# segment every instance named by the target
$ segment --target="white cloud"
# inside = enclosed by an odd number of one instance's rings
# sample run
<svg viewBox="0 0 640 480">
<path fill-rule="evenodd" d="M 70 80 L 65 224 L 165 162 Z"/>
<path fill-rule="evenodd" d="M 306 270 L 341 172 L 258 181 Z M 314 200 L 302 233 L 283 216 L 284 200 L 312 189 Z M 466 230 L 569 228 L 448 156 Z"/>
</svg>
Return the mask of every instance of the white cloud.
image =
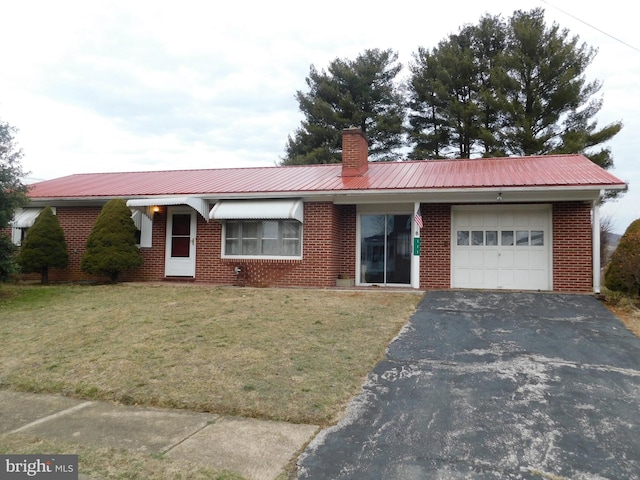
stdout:
<svg viewBox="0 0 640 480">
<path fill-rule="evenodd" d="M 553 8 L 550 3 L 533 0 L 495 0 L 489 3 L 466 1 L 442 4 L 398 2 L 384 7 L 332 0 L 316 4 L 277 0 L 271 2 L 131 1 L 34 0 L 27 2 L 8 2 L 0 19 L 0 54 L 5 67 L 0 78 L 0 118 L 19 128 L 18 140 L 25 153 L 23 164 L 37 178 L 49 178 L 79 172 L 272 165 L 283 155 L 287 136 L 295 130 L 301 119 L 293 94 L 306 89 L 305 80 L 311 64 L 322 70 L 335 58 L 352 58 L 367 48 L 393 48 L 405 65 L 419 46 L 430 48 L 465 23 L 475 23 L 484 12 L 509 17 L 515 9 L 545 8 L 548 21 L 554 20 L 600 50 L 589 71 L 591 78 L 603 80 L 604 106 L 598 118 L 600 126 L 621 119 L 626 126 L 611 144 L 616 167 L 613 173 L 632 184 L 625 198 L 602 209 L 613 216 L 618 232 L 635 219 L 640 198 L 634 186 L 640 183 L 634 157 L 640 146 L 635 133 L 640 130 L 639 103 L 640 53 Z M 637 47 L 640 38 L 629 3 L 618 0 L 592 5 L 572 0 L 556 0 L 551 3 Z"/>
</svg>

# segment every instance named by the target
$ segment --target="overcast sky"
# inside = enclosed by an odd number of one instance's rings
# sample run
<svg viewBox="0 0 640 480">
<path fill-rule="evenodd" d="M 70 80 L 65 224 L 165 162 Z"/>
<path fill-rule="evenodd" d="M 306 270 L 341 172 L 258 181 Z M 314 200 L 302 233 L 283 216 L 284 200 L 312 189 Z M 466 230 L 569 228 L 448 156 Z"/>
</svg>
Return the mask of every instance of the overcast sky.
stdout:
<svg viewBox="0 0 640 480">
<path fill-rule="evenodd" d="M 485 12 L 510 17 L 515 9 L 545 8 L 547 23 L 555 22 L 600 51 L 587 72 L 589 80 L 601 80 L 604 105 L 597 117 L 600 127 L 620 119 L 625 126 L 610 145 L 616 166 L 611 172 L 630 184 L 630 190 L 621 200 L 604 206 L 603 213 L 612 218 L 615 232 L 621 233 L 640 213 L 640 172 L 635 158 L 640 148 L 640 35 L 633 4 L 627 1 L 589 2 L 569 0 L 539 0 L 420 2 L 367 3 L 326 0 L 321 2 L 265 1 L 230 2 L 133 0 L 117 1 L 24 0 L 3 3 L 0 19 L 0 119 L 18 128 L 17 141 L 24 152 L 23 167 L 34 181 L 76 173 L 259 166 L 274 166 L 282 156 L 288 135 L 298 127 L 302 118 L 294 97 L 296 90 L 306 90 L 305 80 L 311 64 L 322 70 L 336 57 L 353 59 L 367 48 L 395 49 L 406 66 L 419 46 L 431 48 L 466 23 L 476 23 Z"/>
</svg>

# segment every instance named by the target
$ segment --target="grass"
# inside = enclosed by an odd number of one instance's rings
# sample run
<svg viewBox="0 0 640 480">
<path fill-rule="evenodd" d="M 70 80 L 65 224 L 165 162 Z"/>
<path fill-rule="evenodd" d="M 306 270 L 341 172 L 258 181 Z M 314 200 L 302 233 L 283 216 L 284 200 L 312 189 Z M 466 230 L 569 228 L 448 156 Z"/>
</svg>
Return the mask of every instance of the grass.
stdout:
<svg viewBox="0 0 640 480">
<path fill-rule="evenodd" d="M 43 454 L 67 454 L 71 452 L 78 455 L 80 469 L 82 474 L 98 478 L 119 480 L 130 479 L 161 480 L 171 479 L 198 480 L 242 480 L 241 476 L 229 471 L 218 472 L 211 469 L 167 458 L 163 456 L 151 455 L 112 448 L 96 447 L 72 444 L 58 440 L 54 441 L 19 435 L 1 437 L 0 454 Z"/>
<path fill-rule="evenodd" d="M 629 330 L 639 337 L 640 337 L 640 297 L 632 297 L 613 291 L 603 288 L 603 292 L 605 296 L 606 304 L 610 311 L 616 315 Z"/>
<path fill-rule="evenodd" d="M 421 297 L 413 293 L 228 288 L 121 284 L 94 286 L 1 286 L 0 294 L 0 387 L 22 391 L 56 393 L 94 400 L 106 400 L 129 404 L 186 409 L 214 413 L 324 425 L 334 422 L 347 402 L 358 390 L 366 375 L 383 355 L 387 345 L 408 319 Z"/>
<path fill-rule="evenodd" d="M 387 345 L 408 319 L 422 296 L 412 293 L 258 289 L 122 284 L 94 286 L 78 285 L 32 286 L 0 285 L 0 387 L 21 391 L 57 393 L 75 397 L 149 406 L 180 408 L 224 414 L 325 425 L 335 421 L 351 397 L 357 393 L 367 373 L 383 355 Z M 217 471 L 160 456 L 13 434 L 0 437 L 0 453 L 78 453 L 81 473 L 107 479 L 185 479 L 242 480 L 235 472 Z"/>
<path fill-rule="evenodd" d="M 613 306 L 609 306 L 610 310 L 619 317 L 623 324 L 632 332 L 637 336 L 640 337 L 640 309 L 636 308 L 623 307 Z"/>
</svg>

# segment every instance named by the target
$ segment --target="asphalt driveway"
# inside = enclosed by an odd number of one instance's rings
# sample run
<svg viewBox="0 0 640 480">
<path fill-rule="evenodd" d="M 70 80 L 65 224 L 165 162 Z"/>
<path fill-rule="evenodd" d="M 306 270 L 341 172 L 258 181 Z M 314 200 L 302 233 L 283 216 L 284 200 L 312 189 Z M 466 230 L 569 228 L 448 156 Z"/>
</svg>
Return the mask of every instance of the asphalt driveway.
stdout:
<svg viewBox="0 0 640 480">
<path fill-rule="evenodd" d="M 640 340 L 627 330 L 599 301 L 590 296 L 529 293 L 445 291 L 428 293 L 410 322 L 390 345 L 385 359 L 376 366 L 359 396 L 353 400 L 344 419 L 336 426 L 320 433 L 298 459 L 300 479 L 640 479 Z"/>
</svg>

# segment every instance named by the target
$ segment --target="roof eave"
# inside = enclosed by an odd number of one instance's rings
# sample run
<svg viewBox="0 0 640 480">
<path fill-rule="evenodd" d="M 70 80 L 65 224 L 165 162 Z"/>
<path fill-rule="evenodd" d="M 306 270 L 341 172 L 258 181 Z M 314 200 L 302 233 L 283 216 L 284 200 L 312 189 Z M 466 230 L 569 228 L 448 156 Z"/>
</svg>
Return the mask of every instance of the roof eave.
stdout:
<svg viewBox="0 0 640 480">
<path fill-rule="evenodd" d="M 629 188 L 627 184 L 594 184 L 590 185 L 517 186 L 464 187 L 446 188 L 382 189 L 327 190 L 313 191 L 266 191 L 262 192 L 206 193 L 190 194 L 189 197 L 201 198 L 211 201 L 226 199 L 293 198 L 304 198 L 308 200 L 331 200 L 335 203 L 357 203 L 361 201 L 368 203 L 372 199 L 383 199 L 392 198 L 396 201 L 417 201 L 437 203 L 474 202 L 495 201 L 498 193 L 502 193 L 503 201 L 553 201 L 592 200 L 597 199 L 603 190 L 618 190 L 623 191 Z M 112 198 L 133 199 L 145 199 L 175 197 L 182 197 L 186 195 L 168 195 L 128 195 L 68 197 L 40 197 L 30 198 L 30 206 L 71 206 L 90 205 L 101 206 Z"/>
</svg>

